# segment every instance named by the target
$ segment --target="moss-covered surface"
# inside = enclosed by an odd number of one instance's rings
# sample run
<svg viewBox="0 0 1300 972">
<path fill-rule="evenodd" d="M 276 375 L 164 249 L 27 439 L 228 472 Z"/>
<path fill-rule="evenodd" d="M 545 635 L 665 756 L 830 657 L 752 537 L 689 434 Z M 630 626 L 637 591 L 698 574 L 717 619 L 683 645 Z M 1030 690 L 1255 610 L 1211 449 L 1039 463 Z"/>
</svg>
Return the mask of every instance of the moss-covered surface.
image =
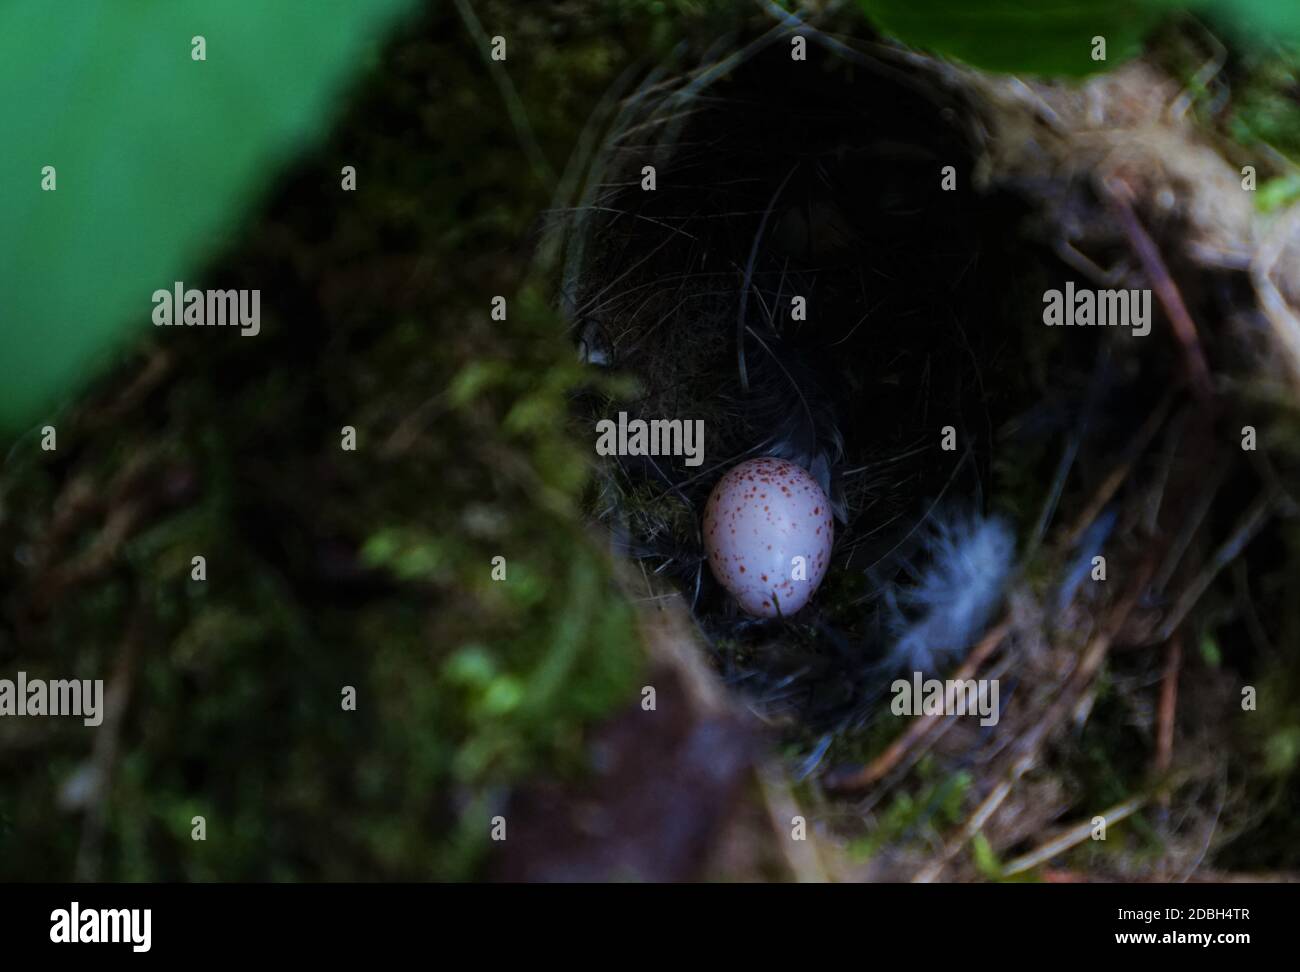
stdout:
<svg viewBox="0 0 1300 972">
<path fill-rule="evenodd" d="M 7 719 L 0 725 L 0 876 L 12 878 L 201 879 L 459 878 L 474 875 L 508 784 L 540 768 L 557 775 L 581 771 L 582 730 L 628 697 L 642 658 L 626 603 L 613 591 L 609 563 L 575 512 L 591 453 L 567 428 L 568 395 L 580 373 L 545 290 L 529 276 L 529 258 L 553 190 L 522 148 L 488 64 L 451 4 L 442 4 L 380 51 L 325 146 L 284 173 L 265 206 L 195 285 L 261 288 L 262 334 L 154 331 L 90 394 L 55 417 L 57 451 L 43 452 L 35 431 L 12 446 L 0 482 L 1 673 L 103 679 L 128 698 L 121 717 L 94 731 L 73 720 Z M 559 172 L 589 116 L 617 75 L 665 41 L 666 21 L 647 12 L 577 4 L 544 14 L 508 4 L 476 4 L 487 33 L 509 33 L 509 72 L 540 150 Z M 357 192 L 340 191 L 342 165 L 357 167 Z M 493 296 L 507 297 L 506 321 L 489 318 Z M 207 841 L 191 840 L 192 817 L 206 817 Z M 206 581 L 192 580 L 192 557 L 206 557 Z M 356 687 L 356 712 L 342 710 L 343 687 Z M 343 426 L 356 428 L 356 451 L 343 449 Z M 505 557 L 506 581 L 493 580 L 493 557 Z"/>
</svg>

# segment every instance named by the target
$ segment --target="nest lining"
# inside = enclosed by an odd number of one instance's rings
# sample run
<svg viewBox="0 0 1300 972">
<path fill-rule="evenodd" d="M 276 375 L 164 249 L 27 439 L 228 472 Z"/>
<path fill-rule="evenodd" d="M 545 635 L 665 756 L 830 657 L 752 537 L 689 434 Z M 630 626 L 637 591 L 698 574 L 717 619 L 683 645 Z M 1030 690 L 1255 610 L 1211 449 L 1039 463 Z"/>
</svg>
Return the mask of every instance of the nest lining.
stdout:
<svg viewBox="0 0 1300 972">
<path fill-rule="evenodd" d="M 860 695 L 883 646 L 880 597 L 921 568 L 936 522 L 985 513 L 999 498 L 996 439 L 1009 434 L 1031 441 L 1075 411 L 1091 380 L 1085 368 L 1055 379 L 1061 341 L 1031 326 L 1044 287 L 1063 273 L 1057 259 L 1020 233 L 1027 209 L 1012 195 L 976 193 L 968 181 L 975 161 L 955 103 L 941 103 L 887 77 L 844 64 L 810 67 L 778 49 L 756 56 L 702 95 L 671 86 L 646 101 L 609 143 L 604 178 L 581 211 L 584 261 L 571 297 L 572 319 L 590 356 L 638 379 L 632 401 L 590 400 L 591 415 L 704 420 L 706 460 L 697 470 L 669 457 L 623 457 L 609 467 L 600 507 L 630 553 L 686 591 L 729 676 L 784 709 L 796 683 L 802 722 L 822 728 L 850 715 L 812 679 L 788 679 L 791 638 L 821 660 L 814 668 L 845 687 L 840 703 Z M 773 626 L 741 617 L 704 566 L 697 523 L 707 495 L 721 473 L 746 457 L 786 454 L 823 476 L 838 516 L 834 564 L 811 609 Z M 656 189 L 641 188 L 643 165 L 655 165 Z M 940 188 L 948 164 L 958 174 L 955 192 Z M 955 451 L 941 442 L 949 425 L 955 433 Z M 796 314 L 794 298 L 804 298 L 806 314 Z"/>
</svg>

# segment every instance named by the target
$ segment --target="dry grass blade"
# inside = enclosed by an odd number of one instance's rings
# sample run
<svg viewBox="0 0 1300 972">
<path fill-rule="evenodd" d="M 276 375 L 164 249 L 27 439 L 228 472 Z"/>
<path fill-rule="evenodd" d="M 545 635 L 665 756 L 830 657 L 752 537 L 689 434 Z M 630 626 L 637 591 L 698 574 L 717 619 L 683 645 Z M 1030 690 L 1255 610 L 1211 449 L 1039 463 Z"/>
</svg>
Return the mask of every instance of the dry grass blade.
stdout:
<svg viewBox="0 0 1300 972">
<path fill-rule="evenodd" d="M 1095 828 L 1091 820 L 1085 820 L 1068 829 L 1056 837 L 1040 845 L 1031 851 L 1007 863 L 1003 871 L 1004 876 L 1011 876 L 1025 872 L 1046 863 L 1064 852 L 1088 839 Z M 1144 806 L 1148 798 L 1144 796 L 1137 796 L 1109 808 L 1098 815 L 1104 818 L 1107 827 L 1125 819 Z"/>
</svg>

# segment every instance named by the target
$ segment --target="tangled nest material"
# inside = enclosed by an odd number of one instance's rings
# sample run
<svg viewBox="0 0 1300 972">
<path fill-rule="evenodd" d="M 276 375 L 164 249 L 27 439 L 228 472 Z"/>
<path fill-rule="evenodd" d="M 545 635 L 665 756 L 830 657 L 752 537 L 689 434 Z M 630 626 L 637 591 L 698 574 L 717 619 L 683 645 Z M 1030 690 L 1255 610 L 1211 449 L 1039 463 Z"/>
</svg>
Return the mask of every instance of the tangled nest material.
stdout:
<svg viewBox="0 0 1300 972">
<path fill-rule="evenodd" d="M 716 672 L 796 755 L 780 763 L 826 839 L 825 868 L 843 877 L 1189 877 L 1219 859 L 1257 866 L 1241 849 L 1243 834 L 1279 836 L 1294 775 L 1268 779 L 1259 769 L 1271 721 L 1242 713 L 1241 688 L 1253 680 L 1285 711 L 1297 660 L 1285 650 L 1299 549 L 1295 527 L 1296 395 L 1300 388 L 1300 208 L 1269 216 L 1256 212 L 1230 151 L 1197 124 L 1190 94 L 1147 59 L 1074 87 L 996 77 L 882 44 L 852 46 L 803 26 L 823 56 L 792 63 L 785 22 L 733 54 L 686 70 L 657 72 L 618 106 L 582 197 L 565 222 L 564 307 L 585 360 L 637 379 L 626 397 L 592 391 L 580 412 L 705 420 L 706 464 L 693 470 L 668 457 L 624 457 L 608 462 L 591 509 L 609 528 L 617 551 L 642 565 L 632 587 L 649 609 L 691 612 Z M 765 453 L 798 460 L 825 484 L 839 519 L 833 568 L 808 609 L 775 622 L 742 618 L 704 568 L 697 523 L 710 487 L 736 461 Z M 1003 720 L 993 728 L 942 715 L 893 720 L 883 693 L 894 673 L 913 669 L 1002 682 Z M 1042 295 L 1065 280 L 1099 288 L 1150 288 L 1157 311 L 1152 336 L 1042 326 Z M 1097 814 L 1113 826 L 1137 813 L 1143 826 L 1109 845 L 1088 842 Z M 959 191 L 939 191 L 942 166 L 959 172 Z M 957 429 L 960 451 L 940 449 L 941 426 Z M 1258 428 L 1260 448 L 1243 451 L 1244 427 Z M 790 312 L 792 295 L 807 296 L 807 320 Z M 655 166 L 655 191 L 641 187 L 645 165 Z"/>
</svg>

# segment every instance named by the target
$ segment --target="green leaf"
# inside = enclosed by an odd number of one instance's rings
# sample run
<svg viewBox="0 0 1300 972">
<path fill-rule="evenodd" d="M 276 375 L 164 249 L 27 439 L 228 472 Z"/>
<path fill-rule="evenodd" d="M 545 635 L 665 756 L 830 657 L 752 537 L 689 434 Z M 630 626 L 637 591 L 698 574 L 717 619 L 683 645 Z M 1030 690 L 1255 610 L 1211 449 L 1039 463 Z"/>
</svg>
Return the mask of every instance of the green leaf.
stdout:
<svg viewBox="0 0 1300 972">
<path fill-rule="evenodd" d="M 1260 212 L 1270 213 L 1283 209 L 1300 199 L 1300 174 L 1290 173 L 1284 176 L 1268 181 L 1259 187 L 1256 199 L 1256 207 Z"/>
<path fill-rule="evenodd" d="M 1167 2 L 1145 0 L 925 0 L 858 0 L 860 6 L 879 28 L 909 45 L 992 71 L 1046 75 L 1079 76 L 1105 70 L 1139 53 L 1144 36 L 1168 9 Z M 1106 38 L 1106 61 L 1093 61 L 1093 37 Z"/>
<path fill-rule="evenodd" d="M 1003 876 L 1003 867 L 991 845 L 982 832 L 977 832 L 972 838 L 970 844 L 972 852 L 973 861 L 978 871 L 988 880 L 1001 880 Z"/>
<path fill-rule="evenodd" d="M 345 82 L 411 0 L 131 0 L 85 0 L 52 6 L 47 0 L 9 0 L 0 6 L 0 126 L 4 141 L 0 172 L 0 432 L 12 431 L 71 394 L 90 368 L 103 364 L 124 334 L 149 325 L 152 291 L 185 281 L 223 244 L 280 166 L 318 138 Z M 206 61 L 193 61 L 191 40 L 200 34 L 206 41 Z M 55 166 L 56 191 L 42 191 L 42 168 Z"/>
<path fill-rule="evenodd" d="M 1275 41 L 1281 38 L 1300 39 L 1300 5 L 1294 0 L 1198 0 L 1195 7 L 1234 23 L 1245 32 L 1265 41 Z"/>
</svg>

